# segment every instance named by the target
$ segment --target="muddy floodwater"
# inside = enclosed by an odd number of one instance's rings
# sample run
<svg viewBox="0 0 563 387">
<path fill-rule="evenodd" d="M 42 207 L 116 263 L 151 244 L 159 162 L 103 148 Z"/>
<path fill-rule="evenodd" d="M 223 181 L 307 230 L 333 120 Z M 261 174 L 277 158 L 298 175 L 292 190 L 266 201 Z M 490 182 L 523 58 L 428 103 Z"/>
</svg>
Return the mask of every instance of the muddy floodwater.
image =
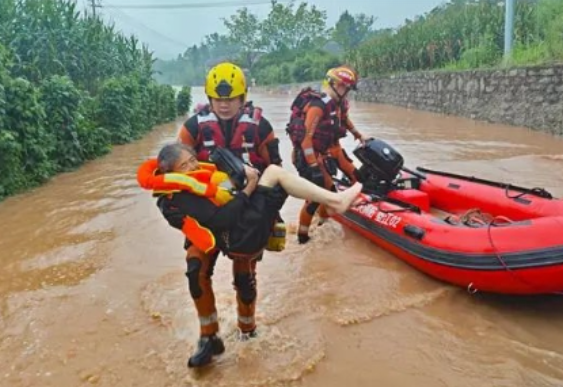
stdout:
<svg viewBox="0 0 563 387">
<path fill-rule="evenodd" d="M 340 387 L 344 386 L 421 387 L 563 387 L 563 297 L 505 297 L 474 294 L 427 277 L 334 221 L 313 229 L 311 243 L 299 246 L 293 233 L 283 253 L 267 253 L 258 268 L 258 318 L 260 338 L 242 343 L 235 341 L 235 300 L 228 259 L 219 260 L 214 279 L 221 329 L 228 350 L 208 369 L 197 372 L 186 369 L 186 361 L 198 336 L 198 323 L 187 288 L 182 235 L 165 224 L 149 193 L 138 188 L 135 178 L 136 167 L 166 142 L 174 139 L 181 121 L 159 127 L 141 141 L 115 148 L 112 153 L 73 172 L 58 176 L 44 186 L 0 203 L 0 387 L 132 386 L 163 387 L 190 386 L 237 387 L 267 386 Z M 544 187 L 557 197 L 563 196 L 563 140 L 538 132 L 393 107 L 353 102 L 351 116 L 359 130 L 390 142 L 405 156 L 407 167 L 421 166 L 467 174 L 533 187 Z M 285 168 L 295 170 L 289 161 L 290 143 L 284 131 L 291 95 L 254 94 L 250 96 L 274 125 L 280 139 Z M 296 223 L 301 202 L 290 198 L 281 214 L 291 226 Z M 194 89 L 195 102 L 203 100 L 202 89 Z M 353 139 L 343 140 L 350 153 L 355 146 Z"/>
</svg>

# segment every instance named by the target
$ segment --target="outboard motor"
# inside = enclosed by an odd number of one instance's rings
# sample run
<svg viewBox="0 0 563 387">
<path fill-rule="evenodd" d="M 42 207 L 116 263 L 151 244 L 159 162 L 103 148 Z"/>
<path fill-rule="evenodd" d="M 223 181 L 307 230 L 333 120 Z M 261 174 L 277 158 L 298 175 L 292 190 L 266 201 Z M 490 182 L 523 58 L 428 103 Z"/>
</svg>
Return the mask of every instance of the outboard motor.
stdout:
<svg viewBox="0 0 563 387">
<path fill-rule="evenodd" d="M 394 181 L 398 176 L 404 164 L 404 160 L 401 154 L 391 146 L 382 140 L 376 139 L 369 139 L 365 145 L 357 148 L 353 151 L 354 155 L 359 159 L 362 164 L 359 170 L 362 181 L 366 188 L 384 193 L 391 189 Z"/>
</svg>

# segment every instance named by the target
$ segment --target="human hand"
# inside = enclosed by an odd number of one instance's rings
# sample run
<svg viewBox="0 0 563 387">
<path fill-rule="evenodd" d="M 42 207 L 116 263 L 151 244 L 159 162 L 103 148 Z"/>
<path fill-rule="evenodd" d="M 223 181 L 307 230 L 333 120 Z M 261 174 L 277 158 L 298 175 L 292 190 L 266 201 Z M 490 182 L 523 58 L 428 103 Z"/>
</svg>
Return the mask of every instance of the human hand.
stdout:
<svg viewBox="0 0 563 387">
<path fill-rule="evenodd" d="M 370 139 L 362 133 L 359 133 L 357 137 L 357 138 L 360 142 L 362 146 L 365 146 L 367 141 Z"/>
<path fill-rule="evenodd" d="M 244 170 L 248 181 L 251 182 L 249 181 L 257 182 L 259 178 L 259 174 L 258 170 L 254 168 L 247 165 L 244 165 Z"/>
</svg>

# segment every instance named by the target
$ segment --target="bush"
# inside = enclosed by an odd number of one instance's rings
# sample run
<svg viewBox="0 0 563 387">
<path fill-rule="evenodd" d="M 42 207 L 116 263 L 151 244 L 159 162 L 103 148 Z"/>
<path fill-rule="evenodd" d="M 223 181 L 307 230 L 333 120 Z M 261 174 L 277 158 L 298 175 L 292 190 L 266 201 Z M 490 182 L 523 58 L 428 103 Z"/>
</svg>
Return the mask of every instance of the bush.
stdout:
<svg viewBox="0 0 563 387">
<path fill-rule="evenodd" d="M 40 89 L 42 105 L 43 105 L 46 113 L 45 126 L 54 136 L 54 147 L 49 155 L 49 159 L 52 160 L 57 171 L 64 171 L 69 170 L 81 164 L 84 160 L 82 146 L 79 139 L 78 133 L 80 121 L 80 114 L 79 110 L 82 100 L 81 94 L 69 77 L 55 75 L 43 81 Z"/>
<path fill-rule="evenodd" d="M 56 168 L 55 163 L 48 157 L 54 153 L 56 143 L 54 133 L 47 128 L 45 111 L 41 103 L 39 90 L 28 81 L 22 78 L 17 78 L 8 82 L 6 88 L 6 129 L 20 146 L 19 158 L 18 162 L 22 165 L 21 171 L 26 182 L 25 186 L 30 187 L 45 181 L 54 174 Z"/>
<path fill-rule="evenodd" d="M 108 129 L 100 125 L 97 120 L 99 108 L 99 104 L 97 100 L 86 95 L 83 100 L 80 110 L 78 130 L 78 136 L 81 146 L 84 160 L 91 160 L 111 152 L 111 134 Z"/>
<path fill-rule="evenodd" d="M 187 86 L 183 86 L 179 92 L 176 98 L 177 115 L 182 116 L 186 115 L 189 111 L 192 103 L 191 87 Z"/>
<path fill-rule="evenodd" d="M 337 56 L 328 53 L 322 50 L 312 51 L 300 51 L 296 50 L 287 54 L 282 60 L 278 54 L 265 55 L 258 63 L 254 71 L 258 84 L 266 85 L 271 84 L 278 84 L 315 81 L 322 79 L 329 68 L 334 67 L 342 63 L 342 59 Z"/>
<path fill-rule="evenodd" d="M 175 118 L 176 108 L 174 90 L 170 87 L 158 85 L 152 78 L 153 55 L 133 37 L 126 37 L 100 19 L 79 13 L 74 0 L 1 0 L 0 5 L 0 42 L 10 42 L 9 48 L 0 44 L 0 199 L 45 181 L 56 172 L 69 170 L 110 151 L 112 144 L 122 144 L 140 137 L 155 125 Z"/>
</svg>

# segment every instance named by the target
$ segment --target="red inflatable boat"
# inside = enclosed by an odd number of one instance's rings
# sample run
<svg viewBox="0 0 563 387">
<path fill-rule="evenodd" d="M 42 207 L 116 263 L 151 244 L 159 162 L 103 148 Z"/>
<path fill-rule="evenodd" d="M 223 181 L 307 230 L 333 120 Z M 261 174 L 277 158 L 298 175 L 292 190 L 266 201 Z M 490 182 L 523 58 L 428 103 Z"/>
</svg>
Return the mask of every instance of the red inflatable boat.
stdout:
<svg viewBox="0 0 563 387">
<path fill-rule="evenodd" d="M 417 168 L 417 172 L 404 173 L 382 194 L 366 194 L 368 202 L 334 218 L 428 275 L 447 282 L 467 288 L 471 292 L 477 291 L 510 294 L 540 294 L 563 292 L 563 200 L 553 198 L 551 194 L 540 188 L 529 189 L 481 179 L 421 168 Z M 402 159 L 394 166 L 402 169 Z"/>
</svg>

